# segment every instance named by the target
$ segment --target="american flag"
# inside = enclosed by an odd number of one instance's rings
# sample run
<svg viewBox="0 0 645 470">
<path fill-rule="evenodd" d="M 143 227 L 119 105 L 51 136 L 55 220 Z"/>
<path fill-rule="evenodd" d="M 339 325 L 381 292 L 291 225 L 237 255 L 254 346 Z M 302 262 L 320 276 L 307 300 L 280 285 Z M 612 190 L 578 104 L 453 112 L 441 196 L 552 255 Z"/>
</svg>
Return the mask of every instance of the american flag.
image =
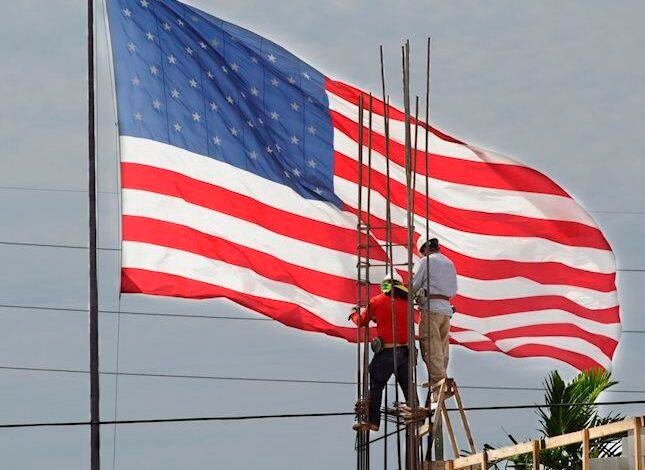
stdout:
<svg viewBox="0 0 645 470">
<path fill-rule="evenodd" d="M 355 328 L 346 318 L 356 299 L 358 176 L 358 100 L 364 92 L 325 75 L 276 44 L 256 34 L 174 0 L 108 0 L 107 5 L 116 82 L 122 180 L 122 292 L 191 298 L 223 297 L 292 327 L 355 340 Z M 459 294 L 453 301 L 458 312 L 452 319 L 451 342 L 476 351 L 498 351 L 514 357 L 550 357 L 579 368 L 609 367 L 621 333 L 615 278 L 615 260 L 609 245 L 590 216 L 563 189 L 541 173 L 504 156 L 467 144 L 429 127 L 430 228 L 458 269 Z M 393 242 L 405 244 L 404 115 L 397 108 L 389 107 Z M 372 157 L 371 178 L 371 213 L 374 226 L 385 225 L 385 150 L 383 102 L 373 101 Z M 417 192 L 414 197 L 416 237 L 425 232 L 425 122 L 415 122 L 418 127 Z M 387 259 L 384 250 L 372 248 L 371 261 L 382 264 Z M 384 243 L 385 230 L 373 229 L 369 243 Z M 405 247 L 394 247 L 394 263 L 407 260 Z M 381 281 L 383 267 L 371 270 L 372 279 Z"/>
</svg>

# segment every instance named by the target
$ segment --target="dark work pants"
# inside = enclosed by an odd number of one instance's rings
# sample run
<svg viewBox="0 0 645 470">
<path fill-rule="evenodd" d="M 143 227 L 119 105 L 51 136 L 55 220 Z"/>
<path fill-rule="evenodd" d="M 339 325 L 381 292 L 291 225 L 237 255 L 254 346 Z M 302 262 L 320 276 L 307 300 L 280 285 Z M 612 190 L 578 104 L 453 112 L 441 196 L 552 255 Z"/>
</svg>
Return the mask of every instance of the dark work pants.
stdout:
<svg viewBox="0 0 645 470">
<path fill-rule="evenodd" d="M 370 377 L 370 389 L 369 420 L 370 424 L 380 425 L 382 397 L 382 393 L 390 378 L 395 371 L 394 348 L 387 348 L 374 355 L 369 367 Z M 396 347 L 396 354 L 397 380 L 407 401 L 408 401 L 408 366 L 409 356 L 408 347 Z"/>
</svg>

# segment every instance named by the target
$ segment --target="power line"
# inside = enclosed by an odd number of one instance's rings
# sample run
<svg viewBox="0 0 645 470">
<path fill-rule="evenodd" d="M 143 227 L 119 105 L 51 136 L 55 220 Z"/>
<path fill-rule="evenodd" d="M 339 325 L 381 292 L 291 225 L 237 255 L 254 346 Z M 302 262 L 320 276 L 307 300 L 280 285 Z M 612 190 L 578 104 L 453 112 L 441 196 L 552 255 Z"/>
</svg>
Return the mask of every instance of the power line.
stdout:
<svg viewBox="0 0 645 470">
<path fill-rule="evenodd" d="M 614 214 L 619 214 L 638 215 L 645 215 L 645 211 L 621 211 L 615 210 L 617 211 L 607 210 L 597 210 L 593 211 L 588 211 L 592 213 Z"/>
<path fill-rule="evenodd" d="M 109 310 L 100 309 L 100 313 L 111 314 L 119 314 L 133 316 L 168 317 L 223 320 L 260 321 L 268 321 L 275 322 L 275 319 L 263 317 L 244 317 L 221 315 L 182 314 L 170 313 L 136 312 L 131 311 Z M 5 304 L 0 304 L 0 309 L 17 309 L 32 310 L 59 311 L 81 313 L 87 313 L 87 308 L 59 307 L 37 306 Z M 645 330 L 629 329 L 631 330 L 621 330 L 621 333 L 634 334 L 645 334 Z"/>
<path fill-rule="evenodd" d="M 289 414 L 255 415 L 225 416 L 201 417 L 177 418 L 141 419 L 100 421 L 99 425 L 116 425 L 139 424 L 172 423 L 210 421 L 237 421 L 252 420 L 275 419 L 322 417 L 344 416 L 355 415 L 355 412 L 342 412 L 332 413 L 311 413 Z M 15 428 L 54 427 L 81 426 L 90 426 L 92 423 L 88 421 L 70 421 L 68 422 L 46 422 L 26 423 L 0 424 L 0 429 Z"/>
<path fill-rule="evenodd" d="M 211 421 L 232 421 L 299 418 L 347 416 L 355 416 L 355 412 L 322 412 L 316 413 L 275 414 L 257 415 L 244 415 L 178 418 L 139 419 L 100 421 L 100 425 L 148 424 Z M 624 400 L 622 401 L 587 402 L 576 402 L 545 404 L 512 405 L 490 406 L 474 406 L 462 408 L 465 411 L 490 411 L 568 407 L 585 406 L 600 406 L 645 404 L 645 400 Z M 87 426 L 93 424 L 87 420 L 86 421 L 46 422 L 0 424 L 0 429 L 8 428 L 53 427 L 76 426 Z M 460 412 L 460 408 L 447 408 L 447 411 Z"/>
<path fill-rule="evenodd" d="M 26 242 L 0 241 L 0 245 L 12 246 L 35 247 L 42 247 L 64 249 L 74 249 L 85 250 L 89 249 L 87 246 L 79 245 L 48 244 L 44 243 Z M 615 272 L 645 272 L 645 268 L 617 268 Z M 98 247 L 97 250 L 104 251 L 113 251 L 118 252 L 122 251 L 121 248 Z"/>
<path fill-rule="evenodd" d="M 82 194 L 88 192 L 87 189 L 76 189 L 54 188 L 44 188 L 30 187 L 8 186 L 0 186 L 0 190 L 22 191 L 39 192 L 50 192 L 73 193 L 78 193 Z M 118 191 L 97 191 L 97 194 L 118 194 Z"/>
<path fill-rule="evenodd" d="M 49 192 L 78 193 L 87 193 L 87 189 L 76 189 L 32 187 L 28 186 L 0 186 L 0 190 L 17 191 Z M 596 214 L 614 214 L 637 215 L 645 215 L 645 211 L 637 211 L 607 210 L 588 210 L 588 212 Z M 97 194 L 107 194 L 116 195 L 120 193 L 117 191 L 97 191 Z"/>
<path fill-rule="evenodd" d="M 99 310 L 100 313 L 129 315 L 136 316 L 166 317 L 189 318 L 207 319 L 230 320 L 266 321 L 276 321 L 270 318 L 256 317 L 258 318 L 250 317 L 226 316 L 187 314 L 170 314 L 146 312 L 137 312 L 114 310 Z M 37 306 L 0 304 L 0 308 L 13 309 L 36 310 L 73 312 L 78 313 L 87 313 L 87 308 L 57 307 Z"/>
<path fill-rule="evenodd" d="M 178 379 L 211 380 L 222 381 L 260 382 L 279 383 L 308 384 L 337 385 L 350 385 L 355 386 L 356 382 L 352 381 L 330 380 L 302 379 L 270 378 L 254 377 L 224 376 L 204 375 L 132 372 L 121 372 L 101 371 L 100 374 L 113 376 L 117 375 L 121 376 Z M 78 369 L 25 367 L 19 366 L 0 366 L 0 370 L 5 370 L 35 372 L 63 373 L 76 374 L 89 374 L 89 371 Z M 518 387 L 492 386 L 460 385 L 459 389 L 490 390 L 525 391 L 535 391 L 544 392 L 544 388 L 534 387 Z M 645 394 L 645 390 L 605 390 L 609 393 L 630 393 Z"/>
<path fill-rule="evenodd" d="M 20 242 L 0 241 L 0 245 L 7 246 L 39 247 L 53 248 L 64 249 L 72 249 L 87 250 L 90 248 L 86 246 L 76 245 L 49 244 L 42 243 Z M 98 247 L 97 250 L 104 251 L 121 251 L 121 248 L 116 248 Z"/>
</svg>

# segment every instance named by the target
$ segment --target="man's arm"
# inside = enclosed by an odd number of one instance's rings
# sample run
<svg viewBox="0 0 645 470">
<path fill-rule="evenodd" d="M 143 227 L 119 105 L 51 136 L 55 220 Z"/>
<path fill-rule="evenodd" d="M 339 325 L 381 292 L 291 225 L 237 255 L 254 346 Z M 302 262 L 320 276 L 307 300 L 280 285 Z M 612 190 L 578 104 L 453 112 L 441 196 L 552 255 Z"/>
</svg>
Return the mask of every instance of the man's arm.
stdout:
<svg viewBox="0 0 645 470">
<path fill-rule="evenodd" d="M 412 285 L 412 292 L 415 293 L 421 288 L 424 288 L 426 284 L 427 268 L 427 257 L 425 257 L 415 263 L 414 270 Z"/>
<path fill-rule="evenodd" d="M 367 307 L 363 311 L 363 312 L 359 314 L 355 306 L 349 317 L 349 319 L 355 324 L 360 327 L 365 326 L 372 320 L 373 314 L 373 303 L 374 302 L 370 301 Z"/>
</svg>

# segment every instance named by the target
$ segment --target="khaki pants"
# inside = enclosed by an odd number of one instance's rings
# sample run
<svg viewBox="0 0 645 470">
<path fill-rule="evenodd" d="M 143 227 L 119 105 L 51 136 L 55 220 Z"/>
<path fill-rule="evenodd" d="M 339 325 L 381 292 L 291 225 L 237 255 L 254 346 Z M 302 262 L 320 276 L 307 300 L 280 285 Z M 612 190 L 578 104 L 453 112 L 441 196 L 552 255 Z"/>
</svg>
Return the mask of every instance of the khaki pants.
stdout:
<svg viewBox="0 0 645 470">
<path fill-rule="evenodd" d="M 447 369 L 449 357 L 449 340 L 450 318 L 449 316 L 437 313 L 425 311 L 421 311 L 421 318 L 419 326 L 419 338 L 421 354 L 424 361 L 428 369 L 429 382 L 432 386 L 447 376 Z"/>
</svg>

